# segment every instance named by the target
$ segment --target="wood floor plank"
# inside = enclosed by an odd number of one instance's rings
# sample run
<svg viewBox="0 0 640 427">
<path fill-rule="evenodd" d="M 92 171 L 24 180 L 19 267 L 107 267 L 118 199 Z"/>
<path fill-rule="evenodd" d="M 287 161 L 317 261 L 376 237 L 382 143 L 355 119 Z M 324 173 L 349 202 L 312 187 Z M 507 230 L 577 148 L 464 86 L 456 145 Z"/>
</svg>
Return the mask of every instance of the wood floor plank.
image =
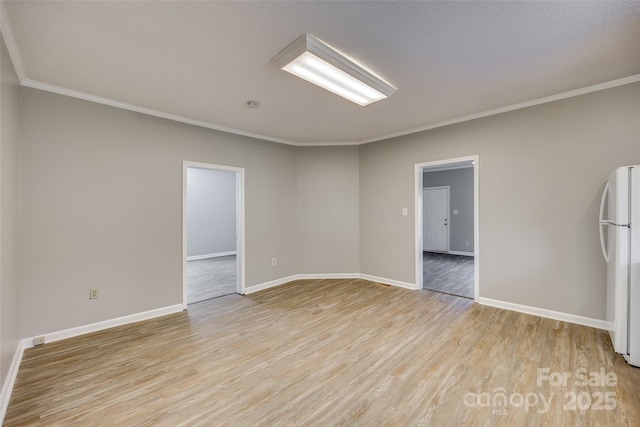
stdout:
<svg viewBox="0 0 640 427">
<path fill-rule="evenodd" d="M 247 296 L 231 295 L 191 305 L 188 311 L 49 344 L 26 351 L 3 425 L 68 426 L 298 426 L 418 425 L 427 426 L 600 425 L 640 426 L 640 369 L 630 367 L 612 349 L 607 333 L 599 330 L 475 304 L 470 300 L 427 291 L 410 291 L 356 279 L 342 280 L 302 280 Z M 538 368 L 548 368 L 550 373 L 575 373 L 577 368 L 614 373 L 619 381 L 615 386 L 578 385 L 573 377 L 564 385 L 538 384 Z M 565 393 L 587 393 L 590 398 L 599 392 L 616 393 L 614 410 L 567 410 Z M 491 404 L 501 392 L 508 396 L 535 394 L 551 400 L 548 410 L 541 412 L 542 406 L 484 405 L 477 396 L 488 396 Z"/>
</svg>

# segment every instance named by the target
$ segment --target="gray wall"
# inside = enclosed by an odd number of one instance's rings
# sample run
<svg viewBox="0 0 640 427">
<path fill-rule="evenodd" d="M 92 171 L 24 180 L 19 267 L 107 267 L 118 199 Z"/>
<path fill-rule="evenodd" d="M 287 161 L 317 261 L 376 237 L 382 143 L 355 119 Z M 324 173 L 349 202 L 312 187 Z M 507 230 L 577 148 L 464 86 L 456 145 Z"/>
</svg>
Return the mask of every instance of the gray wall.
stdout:
<svg viewBox="0 0 640 427">
<path fill-rule="evenodd" d="M 311 147 L 299 148 L 297 153 L 298 181 L 297 197 L 298 201 L 297 229 L 298 233 L 298 272 L 315 274 L 326 273 L 359 273 L 359 149 L 356 145 L 345 147 Z"/>
<path fill-rule="evenodd" d="M 473 252 L 474 246 L 474 214 L 473 210 L 474 188 L 473 182 L 474 168 L 467 168 L 430 172 L 423 173 L 423 187 L 449 186 L 450 208 L 449 217 L 450 251 Z M 458 214 L 454 215 L 454 210 L 458 210 Z M 469 242 L 469 246 L 466 246 L 466 242 Z"/>
<path fill-rule="evenodd" d="M 18 79 L 11 63 L 4 41 L 2 39 L 0 55 L 1 80 L 0 87 L 0 382 L 4 383 L 15 352 L 17 348 L 19 339 L 19 240 L 19 151 L 18 136 L 19 92 Z"/>
<path fill-rule="evenodd" d="M 607 175 L 617 166 L 640 163 L 638 144 L 640 132 L 640 82 L 573 98 L 366 145 L 360 147 L 360 239 L 361 273 L 415 283 L 414 208 L 406 218 L 401 215 L 401 208 L 414 206 L 414 165 L 418 163 L 479 154 L 480 296 L 594 318 L 604 319 L 605 299 L 605 264 L 600 251 L 597 221 L 600 196 Z"/>
<path fill-rule="evenodd" d="M 187 175 L 187 256 L 197 256 L 236 251 L 236 172 L 188 167 Z"/>
<path fill-rule="evenodd" d="M 191 126 L 32 89 L 22 88 L 21 123 L 22 255 L 20 313 L 20 336 L 27 337 L 175 304 L 182 304 L 182 165 L 184 160 L 245 168 L 246 214 L 246 286 L 296 274 L 296 148 Z M 96 300 L 88 300 L 89 288 L 98 288 L 100 297 Z M 271 257 L 278 257 L 278 265 L 271 266 Z"/>
<path fill-rule="evenodd" d="M 414 282 L 414 164 L 475 154 L 480 155 L 480 296 L 597 318 L 604 318 L 605 264 L 601 257 L 595 223 L 600 193 L 607 176 L 616 166 L 640 162 L 637 138 L 640 132 L 640 84 L 636 84 L 358 147 L 297 148 L 204 129 L 27 88 L 20 88 L 20 140 L 22 209 L 20 219 L 20 336 L 27 337 L 175 304 L 182 303 L 181 242 L 182 161 L 187 160 L 246 168 L 246 286 L 250 286 L 298 273 L 359 272 L 407 282 Z M 2 281 L 2 318 L 15 318 L 15 288 Z M 11 184 L 1 198 L 13 222 L 17 224 L 17 187 Z M 3 154 L 2 171 L 17 180 L 17 154 Z M 15 138 L 2 122 L 2 152 L 15 152 Z M 15 115 L 15 86 L 11 97 L 3 97 L 3 117 Z M 101 298 L 89 301 L 88 288 L 98 288 Z M 16 237 L 8 237 L 7 246 L 16 246 Z M 401 215 L 402 207 L 408 208 L 409 216 Z M 277 267 L 270 264 L 273 257 L 278 257 Z M 4 160 L 15 158 L 7 168 Z M 12 104 L 6 114 L 4 103 Z"/>
</svg>

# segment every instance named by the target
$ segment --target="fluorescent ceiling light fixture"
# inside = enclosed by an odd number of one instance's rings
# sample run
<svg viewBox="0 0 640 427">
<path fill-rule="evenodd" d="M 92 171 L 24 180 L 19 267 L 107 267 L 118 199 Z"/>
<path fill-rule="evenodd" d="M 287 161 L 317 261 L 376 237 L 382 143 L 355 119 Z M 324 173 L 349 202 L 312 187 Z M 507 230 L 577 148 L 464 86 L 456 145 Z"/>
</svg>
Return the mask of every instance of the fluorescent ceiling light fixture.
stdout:
<svg viewBox="0 0 640 427">
<path fill-rule="evenodd" d="M 391 85 L 336 50 L 309 34 L 305 33 L 273 58 L 272 62 L 280 68 L 299 77 L 345 98 L 361 106 L 365 106 L 390 96 L 397 90 Z"/>
</svg>

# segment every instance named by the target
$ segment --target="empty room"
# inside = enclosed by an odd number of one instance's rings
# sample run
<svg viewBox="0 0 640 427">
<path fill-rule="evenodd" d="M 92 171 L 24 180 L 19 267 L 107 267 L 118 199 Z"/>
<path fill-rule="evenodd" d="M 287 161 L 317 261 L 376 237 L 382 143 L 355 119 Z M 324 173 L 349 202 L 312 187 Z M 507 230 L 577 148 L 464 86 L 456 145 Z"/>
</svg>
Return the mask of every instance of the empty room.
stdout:
<svg viewBox="0 0 640 427">
<path fill-rule="evenodd" d="M 16 1 L 0 1 L 0 417 L 3 426 L 491 426 L 640 426 L 640 10 L 640 2 L 162 1 Z"/>
</svg>

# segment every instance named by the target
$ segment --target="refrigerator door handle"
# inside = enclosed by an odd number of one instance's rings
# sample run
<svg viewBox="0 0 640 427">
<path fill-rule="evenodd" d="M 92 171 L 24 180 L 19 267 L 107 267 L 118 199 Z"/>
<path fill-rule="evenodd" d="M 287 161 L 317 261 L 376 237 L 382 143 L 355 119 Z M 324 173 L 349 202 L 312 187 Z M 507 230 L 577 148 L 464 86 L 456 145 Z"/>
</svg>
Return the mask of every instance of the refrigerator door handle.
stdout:
<svg viewBox="0 0 640 427">
<path fill-rule="evenodd" d="M 600 207 L 599 216 L 599 222 L 601 222 L 605 221 L 604 216 L 604 209 L 605 211 L 607 197 L 610 190 L 610 186 L 609 182 L 607 182 L 603 191 Z"/>
<path fill-rule="evenodd" d="M 607 251 L 606 244 L 604 240 L 603 226 L 604 228 L 608 225 L 606 222 L 602 222 L 600 223 L 599 224 L 599 230 L 601 247 L 604 258 L 607 263 L 609 262 L 609 255 Z"/>
<path fill-rule="evenodd" d="M 609 255 L 607 251 L 606 243 L 604 239 L 603 227 L 605 227 L 611 222 L 604 220 L 604 210 L 606 206 L 606 202 L 608 194 L 610 190 L 610 186 L 609 182 L 607 182 L 603 191 L 600 208 L 599 219 L 599 230 L 601 247 L 604 258 L 607 263 L 609 262 Z"/>
</svg>

